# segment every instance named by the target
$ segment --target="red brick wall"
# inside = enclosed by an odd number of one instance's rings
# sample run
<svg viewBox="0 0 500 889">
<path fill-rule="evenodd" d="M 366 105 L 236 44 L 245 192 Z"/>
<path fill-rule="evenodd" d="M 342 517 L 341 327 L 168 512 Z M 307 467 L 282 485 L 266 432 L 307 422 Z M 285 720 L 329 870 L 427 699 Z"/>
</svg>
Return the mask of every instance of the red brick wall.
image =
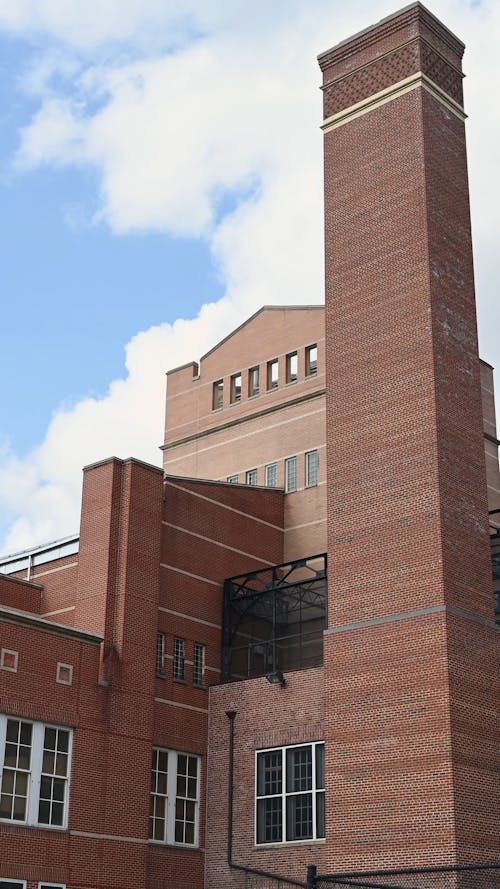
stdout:
<svg viewBox="0 0 500 889">
<path fill-rule="evenodd" d="M 229 758 L 229 721 L 225 711 L 235 710 L 234 781 L 233 836 L 233 862 L 305 881 L 307 864 L 317 863 L 319 872 L 325 869 L 325 841 L 295 844 L 278 844 L 271 848 L 255 845 L 255 750 L 323 739 L 323 672 L 321 668 L 286 674 L 286 687 L 270 684 L 263 678 L 213 687 L 210 691 L 210 725 L 208 747 L 208 780 L 207 843 L 205 889 L 217 889 L 221 886 L 238 887 L 245 885 L 242 873 L 228 867 L 227 860 L 228 792 Z"/>
<path fill-rule="evenodd" d="M 325 79 L 325 119 L 421 70 L 451 97 L 446 106 L 420 84 L 361 114 L 328 121 L 325 132 L 326 306 L 327 387 L 329 623 L 340 631 L 327 636 L 325 646 L 326 747 L 330 792 L 327 796 L 327 857 L 329 869 L 440 863 L 465 857 L 471 848 L 459 828 L 457 799 L 463 795 L 492 824 L 492 800 L 464 788 L 465 772 L 455 755 L 455 727 L 462 718 L 470 741 L 478 732 L 476 717 L 468 705 L 480 683 L 480 660 L 450 685 L 448 649 L 461 646 L 455 622 L 447 620 L 445 608 L 460 609 L 486 620 L 493 616 L 481 404 L 475 320 L 464 129 L 453 103 L 461 98 L 461 44 L 418 4 L 320 57 Z M 492 756 L 481 761 L 485 786 L 492 786 Z M 496 693 L 492 684 L 483 694 L 494 710 Z M 495 854 L 485 841 L 480 854 Z M 405 620 L 384 621 L 405 612 Z"/>
</svg>

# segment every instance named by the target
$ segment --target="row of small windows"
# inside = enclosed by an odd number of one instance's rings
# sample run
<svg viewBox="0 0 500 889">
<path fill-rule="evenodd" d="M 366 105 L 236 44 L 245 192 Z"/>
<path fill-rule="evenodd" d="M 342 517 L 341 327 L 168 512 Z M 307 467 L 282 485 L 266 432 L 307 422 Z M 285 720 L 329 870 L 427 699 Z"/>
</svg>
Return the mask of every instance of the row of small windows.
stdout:
<svg viewBox="0 0 500 889">
<path fill-rule="evenodd" d="M 185 642 L 183 638 L 175 637 L 173 643 L 173 653 L 172 657 L 173 669 L 173 679 L 177 681 L 185 681 L 185 669 L 186 665 Z M 204 687 L 205 673 L 205 645 L 195 642 L 193 650 L 193 684 L 198 687 Z M 156 675 L 160 677 L 165 677 L 166 643 L 166 637 L 164 633 L 158 632 L 157 636 L 156 659 Z"/>
<path fill-rule="evenodd" d="M 279 388 L 279 361 L 277 357 L 268 361 L 266 365 L 266 375 L 265 386 L 267 392 Z M 317 344 L 311 344 L 305 348 L 305 377 L 317 376 L 318 362 L 318 355 Z M 298 378 L 298 352 L 294 351 L 287 354 L 285 360 L 285 382 L 288 384 L 296 382 Z M 260 367 L 255 365 L 248 370 L 247 385 L 248 398 L 254 397 L 261 392 Z M 230 404 L 241 402 L 243 385 L 243 375 L 241 371 L 230 376 Z M 224 379 L 219 379 L 213 383 L 212 409 L 217 410 L 223 408 L 224 398 Z"/>
<path fill-rule="evenodd" d="M 23 880 L 8 880 L 0 878 L 0 889 L 26 889 L 27 883 Z M 40 882 L 38 884 L 38 889 L 66 889 L 65 884 L 59 884 Z"/>
<path fill-rule="evenodd" d="M 313 450 L 305 453 L 305 487 L 312 487 L 318 485 L 318 450 Z M 298 479 L 297 468 L 297 456 L 292 456 L 285 459 L 284 464 L 284 483 L 285 491 L 289 493 L 297 490 Z M 278 464 L 275 462 L 264 466 L 264 485 L 267 487 L 276 487 L 278 476 Z M 256 468 L 245 471 L 245 484 L 250 485 L 258 485 L 258 471 Z M 241 481 L 238 474 L 227 476 L 227 482 L 231 484 L 237 484 Z"/>
</svg>

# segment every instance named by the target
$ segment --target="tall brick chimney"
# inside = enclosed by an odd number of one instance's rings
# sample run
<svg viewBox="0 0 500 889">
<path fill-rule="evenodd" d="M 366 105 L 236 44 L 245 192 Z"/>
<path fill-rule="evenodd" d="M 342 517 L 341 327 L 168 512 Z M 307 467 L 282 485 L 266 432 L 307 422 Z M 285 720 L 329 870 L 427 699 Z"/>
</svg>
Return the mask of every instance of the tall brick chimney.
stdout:
<svg viewBox="0 0 500 889">
<path fill-rule="evenodd" d="M 498 857 L 500 796 L 497 747 L 498 728 L 498 636 L 494 623 L 465 143 L 461 61 L 464 45 L 418 2 L 320 55 L 324 84 L 328 498 L 329 626 L 325 639 L 325 685 L 328 799 L 327 844 L 329 870 L 489 860 Z"/>
</svg>

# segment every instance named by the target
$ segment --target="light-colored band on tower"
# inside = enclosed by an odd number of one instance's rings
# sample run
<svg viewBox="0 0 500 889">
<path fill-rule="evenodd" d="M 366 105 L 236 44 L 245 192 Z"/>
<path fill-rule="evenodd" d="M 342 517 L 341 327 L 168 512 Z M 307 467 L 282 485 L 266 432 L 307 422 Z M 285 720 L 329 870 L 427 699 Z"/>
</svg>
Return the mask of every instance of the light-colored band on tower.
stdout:
<svg viewBox="0 0 500 889">
<path fill-rule="evenodd" d="M 421 87 L 432 95 L 451 112 L 462 121 L 467 117 L 462 106 L 456 102 L 442 89 L 421 71 L 416 73 L 394 84 L 339 112 L 324 120 L 321 128 L 324 132 L 328 132 L 345 124 L 352 120 L 369 112 L 411 91 Z"/>
</svg>

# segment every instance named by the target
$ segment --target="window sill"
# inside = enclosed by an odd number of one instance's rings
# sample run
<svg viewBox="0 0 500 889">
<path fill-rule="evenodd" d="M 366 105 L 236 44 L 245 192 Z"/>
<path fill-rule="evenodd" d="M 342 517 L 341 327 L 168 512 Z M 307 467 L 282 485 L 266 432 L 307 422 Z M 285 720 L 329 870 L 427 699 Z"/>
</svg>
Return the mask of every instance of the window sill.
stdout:
<svg viewBox="0 0 500 889">
<path fill-rule="evenodd" d="M 55 831 L 61 833 L 68 832 L 69 828 L 65 826 L 42 824 L 34 824 L 18 821 L 14 821 L 10 819 L 4 819 L 0 818 L 0 824 L 2 827 L 9 826 L 17 828 L 32 830 L 42 830 Z"/>
<path fill-rule="evenodd" d="M 173 681 L 174 683 L 187 686 L 188 684 L 187 680 L 173 677 Z"/>
<path fill-rule="evenodd" d="M 172 849 L 190 852 L 202 852 L 200 845 L 194 845 L 175 843 L 169 843 L 164 841 L 148 838 L 148 844 L 153 846 L 167 849 L 172 851 Z"/>
<path fill-rule="evenodd" d="M 325 844 L 327 838 L 317 838 L 319 839 L 296 840 L 268 843 L 255 844 L 253 847 L 253 851 L 258 851 L 262 849 L 283 849 L 283 847 L 298 846 L 321 845 Z"/>
</svg>

